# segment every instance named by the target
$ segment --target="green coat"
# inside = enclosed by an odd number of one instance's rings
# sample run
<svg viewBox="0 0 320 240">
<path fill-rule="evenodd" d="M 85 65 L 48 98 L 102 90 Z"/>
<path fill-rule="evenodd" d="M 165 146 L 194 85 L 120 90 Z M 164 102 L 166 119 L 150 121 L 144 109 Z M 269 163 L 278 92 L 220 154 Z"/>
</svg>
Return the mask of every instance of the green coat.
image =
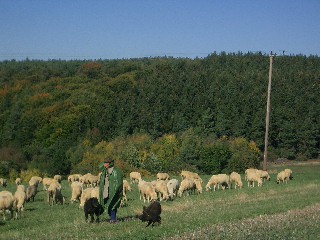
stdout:
<svg viewBox="0 0 320 240">
<path fill-rule="evenodd" d="M 122 171 L 118 168 L 114 167 L 112 173 L 108 174 L 108 171 L 103 167 L 101 177 L 100 175 L 99 196 L 99 200 L 100 204 L 104 207 L 104 210 L 108 212 L 109 215 L 111 211 L 116 209 L 120 206 L 121 200 L 123 196 L 123 176 Z M 105 202 L 103 198 L 103 191 L 105 183 L 105 177 L 107 173 L 108 175 L 109 181 L 109 188 L 107 201 Z"/>
</svg>

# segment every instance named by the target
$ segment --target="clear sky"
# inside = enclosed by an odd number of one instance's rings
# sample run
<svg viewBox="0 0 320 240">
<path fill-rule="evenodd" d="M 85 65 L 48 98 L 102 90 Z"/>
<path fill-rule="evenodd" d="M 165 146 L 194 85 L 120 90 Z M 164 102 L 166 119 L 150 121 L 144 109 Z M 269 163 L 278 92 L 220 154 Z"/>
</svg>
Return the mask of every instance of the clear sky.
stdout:
<svg viewBox="0 0 320 240">
<path fill-rule="evenodd" d="M 136 58 L 162 56 L 185 57 L 204 57 L 213 52 L 236 52 L 261 51 L 266 53 L 287 51 L 288 54 L 320 55 L 320 0 L 0 0 L 0 60 L 11 59 L 21 60 L 26 58 L 33 59 L 95 59 Z"/>
</svg>

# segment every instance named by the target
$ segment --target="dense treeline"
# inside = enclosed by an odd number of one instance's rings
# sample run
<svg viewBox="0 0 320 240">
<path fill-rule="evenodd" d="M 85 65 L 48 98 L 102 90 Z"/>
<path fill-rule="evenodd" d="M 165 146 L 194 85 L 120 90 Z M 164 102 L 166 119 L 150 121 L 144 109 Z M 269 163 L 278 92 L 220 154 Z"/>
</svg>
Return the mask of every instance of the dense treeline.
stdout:
<svg viewBox="0 0 320 240">
<path fill-rule="evenodd" d="M 269 57 L 259 54 L 238 54 L 214 53 L 203 59 L 147 58 L 122 60 L 70 61 L 57 60 L 43 61 L 28 60 L 22 61 L 4 61 L 0 63 L 0 175 L 9 175 L 11 169 L 18 171 L 29 168 L 41 170 L 50 174 L 56 173 L 67 174 L 71 171 L 89 171 L 103 154 L 110 154 L 117 159 L 123 168 L 142 168 L 151 172 L 156 169 L 175 171 L 182 167 L 196 168 L 203 172 L 211 172 L 239 170 L 248 165 L 256 165 L 264 146 L 265 118 L 269 64 Z M 319 157 L 320 139 L 320 58 L 316 56 L 283 56 L 274 58 L 269 141 L 270 161 L 279 157 L 300 160 Z"/>
</svg>

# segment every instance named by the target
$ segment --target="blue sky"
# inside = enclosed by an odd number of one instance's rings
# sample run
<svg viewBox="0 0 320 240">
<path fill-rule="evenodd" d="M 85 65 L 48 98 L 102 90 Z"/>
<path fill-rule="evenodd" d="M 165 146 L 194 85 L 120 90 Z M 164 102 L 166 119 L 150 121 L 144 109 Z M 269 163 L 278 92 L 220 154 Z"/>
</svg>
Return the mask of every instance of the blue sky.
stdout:
<svg viewBox="0 0 320 240">
<path fill-rule="evenodd" d="M 281 53 L 284 49 L 288 54 L 320 55 L 320 0 L 178 0 L 62 0 L 0 0 L 0 60 L 11 59 L 21 60 L 26 58 L 33 59 L 96 59 L 135 58 L 161 56 L 186 57 L 205 57 L 214 51 L 237 52 L 260 51 L 268 53 L 272 51 Z"/>
</svg>

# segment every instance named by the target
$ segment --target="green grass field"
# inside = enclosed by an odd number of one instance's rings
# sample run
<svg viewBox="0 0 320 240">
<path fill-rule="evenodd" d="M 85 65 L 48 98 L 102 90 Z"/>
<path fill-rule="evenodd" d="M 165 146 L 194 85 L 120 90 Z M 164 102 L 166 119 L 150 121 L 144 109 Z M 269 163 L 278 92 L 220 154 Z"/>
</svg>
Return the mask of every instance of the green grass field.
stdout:
<svg viewBox="0 0 320 240">
<path fill-rule="evenodd" d="M 266 183 L 260 188 L 248 188 L 245 182 L 243 190 L 236 189 L 205 192 L 199 195 L 186 196 L 162 203 L 162 224 L 158 226 L 145 228 L 146 224 L 135 217 L 137 213 L 141 212 L 144 204 L 139 199 L 137 185 L 133 185 L 133 191 L 128 193 L 129 200 L 126 206 L 118 209 L 119 224 L 109 224 L 107 215 L 102 217 L 101 223 L 85 223 L 83 210 L 78 208 L 79 204 L 71 204 L 69 200 L 71 196 L 70 188 L 67 182 L 63 181 L 63 193 L 68 203 L 64 205 L 48 206 L 46 192 L 40 191 L 33 202 L 26 203 L 24 212 L 19 220 L 9 219 L 4 221 L 0 217 L 0 239 L 320 239 L 320 164 L 287 166 L 293 170 L 294 179 L 287 184 L 275 184 L 276 171 L 284 170 L 284 166 L 270 167 L 271 181 Z M 5 189 L 14 192 L 17 187 L 12 183 Z M 210 176 L 202 176 L 204 181 L 203 187 L 205 186 Z M 42 186 L 38 186 L 41 191 Z"/>
</svg>

